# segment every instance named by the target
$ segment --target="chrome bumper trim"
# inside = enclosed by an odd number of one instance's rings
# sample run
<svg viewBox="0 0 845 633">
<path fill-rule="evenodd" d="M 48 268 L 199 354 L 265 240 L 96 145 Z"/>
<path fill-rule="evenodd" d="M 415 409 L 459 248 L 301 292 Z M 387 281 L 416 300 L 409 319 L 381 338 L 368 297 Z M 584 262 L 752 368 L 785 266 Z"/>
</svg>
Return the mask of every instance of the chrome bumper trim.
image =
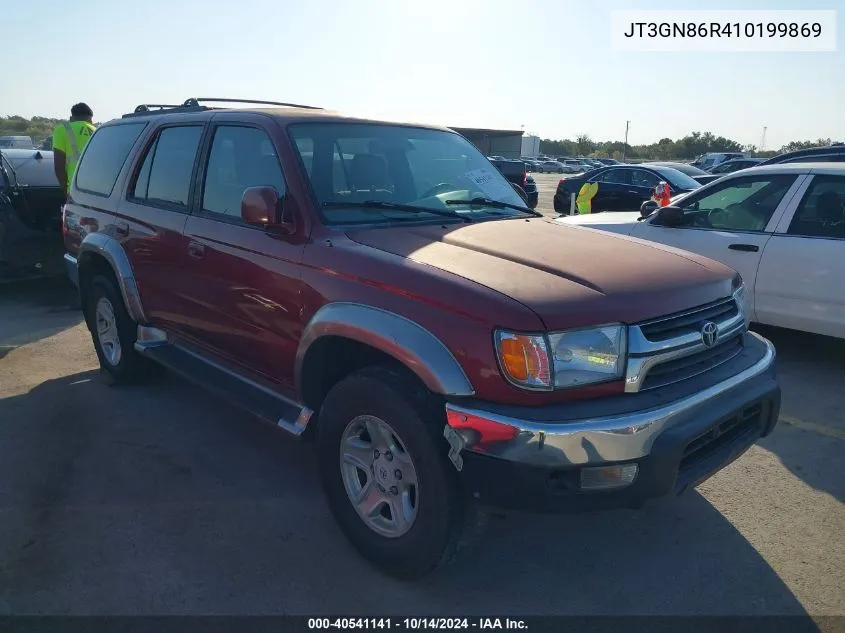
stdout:
<svg viewBox="0 0 845 633">
<path fill-rule="evenodd" d="M 63 257 L 66 272 L 71 281 L 78 287 L 79 283 L 78 278 L 78 265 L 77 258 L 69 253 L 65 253 Z"/>
<path fill-rule="evenodd" d="M 511 461 L 546 467 L 562 467 L 576 465 L 598 464 L 642 458 L 650 454 L 654 441 L 664 430 L 673 426 L 684 416 L 696 409 L 707 405 L 715 398 L 767 372 L 773 365 L 776 355 L 774 346 L 764 338 L 750 331 L 750 334 L 766 345 L 764 356 L 751 367 L 726 380 L 694 394 L 664 406 L 628 414 L 554 423 L 541 423 L 513 418 L 447 403 L 447 409 L 456 413 L 475 416 L 519 429 L 517 437 L 486 452 L 491 455 Z"/>
</svg>

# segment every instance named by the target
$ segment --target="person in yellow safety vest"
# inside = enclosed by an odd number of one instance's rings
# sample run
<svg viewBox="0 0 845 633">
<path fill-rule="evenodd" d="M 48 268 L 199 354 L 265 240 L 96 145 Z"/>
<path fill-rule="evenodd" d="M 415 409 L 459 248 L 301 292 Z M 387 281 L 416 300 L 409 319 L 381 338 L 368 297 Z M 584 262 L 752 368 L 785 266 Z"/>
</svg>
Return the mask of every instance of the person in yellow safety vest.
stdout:
<svg viewBox="0 0 845 633">
<path fill-rule="evenodd" d="M 581 187 L 576 197 L 576 207 L 579 214 L 591 214 L 591 201 L 596 195 L 598 188 L 598 183 L 594 182 L 593 183 L 585 182 Z"/>
<path fill-rule="evenodd" d="M 56 176 L 66 196 L 81 154 L 96 129 L 92 122 L 93 118 L 93 111 L 86 103 L 77 103 L 71 109 L 71 117 L 69 121 L 61 123 L 54 129 L 53 136 L 54 168 Z"/>
</svg>

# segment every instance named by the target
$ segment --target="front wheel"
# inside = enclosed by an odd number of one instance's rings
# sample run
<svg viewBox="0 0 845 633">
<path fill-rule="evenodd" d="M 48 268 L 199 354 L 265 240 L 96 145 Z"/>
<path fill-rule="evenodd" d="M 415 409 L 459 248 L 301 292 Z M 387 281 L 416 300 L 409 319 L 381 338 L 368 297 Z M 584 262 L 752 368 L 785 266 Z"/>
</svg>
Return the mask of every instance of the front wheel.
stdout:
<svg viewBox="0 0 845 633">
<path fill-rule="evenodd" d="M 421 577 L 449 559 L 456 551 L 464 525 L 466 505 L 458 485 L 456 471 L 447 457 L 449 445 L 442 436 L 444 419 L 424 387 L 399 371 L 383 367 L 370 367 L 350 375 L 332 388 L 320 410 L 317 445 L 320 473 L 330 510 L 347 538 L 366 559 L 393 576 L 409 579 Z"/>
</svg>

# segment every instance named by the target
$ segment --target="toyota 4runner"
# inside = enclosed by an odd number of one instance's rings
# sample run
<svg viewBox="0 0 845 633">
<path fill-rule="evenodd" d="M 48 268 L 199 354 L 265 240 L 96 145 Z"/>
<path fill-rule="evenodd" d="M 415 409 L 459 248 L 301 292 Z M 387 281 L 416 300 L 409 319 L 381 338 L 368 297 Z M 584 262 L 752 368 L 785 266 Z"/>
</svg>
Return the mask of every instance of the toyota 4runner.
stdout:
<svg viewBox="0 0 845 633">
<path fill-rule="evenodd" d="M 272 108 L 209 107 L 215 100 L 190 99 L 180 106 L 146 106 L 98 128 L 84 151 L 62 215 L 68 272 L 75 281 L 104 377 L 113 384 L 140 380 L 161 366 L 185 375 L 299 438 L 313 438 L 327 503 L 349 541 L 372 563 L 399 577 L 420 577 L 453 554 L 470 510 L 486 503 L 537 511 L 576 511 L 639 506 L 650 498 L 683 492 L 721 469 L 774 429 L 781 404 L 772 343 L 749 331 L 743 281 L 735 271 L 704 257 L 640 240 L 557 223 L 539 216 L 470 142 L 446 128 L 368 121 L 309 107 L 259 102 Z"/>
</svg>

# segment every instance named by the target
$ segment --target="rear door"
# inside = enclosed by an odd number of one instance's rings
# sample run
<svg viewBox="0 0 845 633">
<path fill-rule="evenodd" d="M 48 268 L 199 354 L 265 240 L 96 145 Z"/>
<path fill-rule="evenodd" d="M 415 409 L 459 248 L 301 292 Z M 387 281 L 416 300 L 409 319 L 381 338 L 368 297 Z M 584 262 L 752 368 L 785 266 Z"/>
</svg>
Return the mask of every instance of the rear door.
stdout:
<svg viewBox="0 0 845 633">
<path fill-rule="evenodd" d="M 185 227 L 187 267 L 196 307 L 191 333 L 194 341 L 225 359 L 292 389 L 297 343 L 301 334 L 299 265 L 304 245 L 305 224 L 298 222 L 297 234 L 284 236 L 245 224 L 241 218 L 241 201 L 244 190 L 254 186 L 274 185 L 282 199 L 285 212 L 296 213 L 286 195 L 287 188 L 276 146 L 267 128 L 278 125 L 266 117 L 257 117 L 250 124 L 224 115 L 217 117 L 208 138 L 197 183 L 196 206 Z"/>
<path fill-rule="evenodd" d="M 205 127 L 203 120 L 170 124 L 160 127 L 147 139 L 130 173 L 126 194 L 119 204 L 119 211 L 124 220 L 115 226 L 115 231 L 126 233 L 125 248 L 132 264 L 146 316 L 154 323 L 170 331 L 183 332 L 190 327 L 193 319 L 191 295 L 193 289 L 186 274 L 185 240 L 183 231 L 190 207 L 192 183 L 198 160 L 198 150 Z"/>
<path fill-rule="evenodd" d="M 735 177 L 709 187 L 705 192 L 691 194 L 677 204 L 685 212 L 686 222 L 684 226 L 668 227 L 655 225 L 656 217 L 636 224 L 631 235 L 701 254 L 726 264 L 740 273 L 746 284 L 746 307 L 754 318 L 754 286 L 761 255 L 774 230 L 805 177 L 792 174 L 775 174 L 763 173 L 742 177 Z"/>
<path fill-rule="evenodd" d="M 632 168 L 615 168 L 602 172 L 591 181 L 598 182 L 598 190 L 592 201 L 592 209 L 593 213 L 608 211 L 619 211 L 623 209 L 627 189 L 631 186 Z"/>
<path fill-rule="evenodd" d="M 760 264 L 755 291 L 757 319 L 764 323 L 837 337 L 845 338 L 845 176 L 816 174 L 810 178 L 803 196 L 796 196 L 797 202 L 782 218 L 775 233 L 766 245 Z"/>
</svg>

